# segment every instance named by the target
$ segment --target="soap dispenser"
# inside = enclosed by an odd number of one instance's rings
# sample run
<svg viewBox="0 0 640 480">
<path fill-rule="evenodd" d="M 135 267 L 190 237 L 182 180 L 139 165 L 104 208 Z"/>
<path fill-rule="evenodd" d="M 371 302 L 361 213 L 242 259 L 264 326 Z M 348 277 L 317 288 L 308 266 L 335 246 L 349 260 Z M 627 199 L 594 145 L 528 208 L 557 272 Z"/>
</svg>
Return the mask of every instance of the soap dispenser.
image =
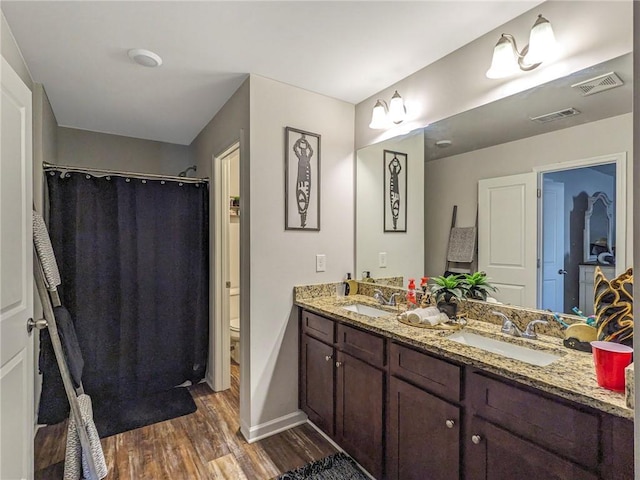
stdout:
<svg viewBox="0 0 640 480">
<path fill-rule="evenodd" d="M 344 279 L 343 284 L 344 289 L 343 289 L 345 297 L 351 294 L 350 291 L 350 287 L 351 273 L 347 273 L 346 276 L 345 281 Z"/>
<path fill-rule="evenodd" d="M 373 278 L 371 277 L 370 272 L 371 271 L 363 271 L 362 274 L 362 281 L 364 282 L 371 283 L 375 283 Z"/>
<path fill-rule="evenodd" d="M 409 280 L 408 287 L 408 292 L 406 297 L 408 306 L 409 309 L 414 308 L 416 305 L 415 281 L 415 279 L 410 278 Z"/>
</svg>

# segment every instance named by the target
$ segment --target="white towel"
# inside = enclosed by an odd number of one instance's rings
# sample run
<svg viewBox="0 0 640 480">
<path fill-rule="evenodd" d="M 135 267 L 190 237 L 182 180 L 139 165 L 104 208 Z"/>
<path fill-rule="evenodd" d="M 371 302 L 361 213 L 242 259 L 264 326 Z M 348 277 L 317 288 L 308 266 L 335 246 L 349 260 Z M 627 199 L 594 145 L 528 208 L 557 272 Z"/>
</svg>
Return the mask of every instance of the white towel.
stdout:
<svg viewBox="0 0 640 480">
<path fill-rule="evenodd" d="M 415 325 L 426 324 L 433 326 L 437 325 L 448 320 L 447 314 L 443 314 L 435 307 L 428 307 L 426 308 L 420 308 L 406 312 L 406 318 L 408 322 Z"/>
<path fill-rule="evenodd" d="M 78 398 L 82 420 L 85 425 L 90 445 L 90 452 L 83 451 L 81 446 L 76 424 L 72 414 L 70 417 L 68 426 L 64 473 L 64 480 L 77 480 L 81 479 L 92 480 L 97 480 L 102 479 L 107 476 L 108 471 L 99 436 L 93 420 L 91 400 L 88 395 L 84 394 L 78 396 Z M 88 466 L 87 455 L 92 455 L 96 468 L 97 478 L 92 476 Z"/>
</svg>

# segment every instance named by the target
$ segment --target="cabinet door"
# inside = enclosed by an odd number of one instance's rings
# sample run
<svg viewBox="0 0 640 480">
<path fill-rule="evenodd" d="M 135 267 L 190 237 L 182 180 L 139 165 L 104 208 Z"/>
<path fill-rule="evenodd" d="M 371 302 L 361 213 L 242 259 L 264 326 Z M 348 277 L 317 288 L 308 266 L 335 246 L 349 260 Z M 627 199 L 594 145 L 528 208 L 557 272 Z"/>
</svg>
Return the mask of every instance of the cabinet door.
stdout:
<svg viewBox="0 0 640 480">
<path fill-rule="evenodd" d="M 532 478 L 548 480 L 598 480 L 597 475 L 583 468 L 508 432 L 476 417 L 472 419 L 470 432 L 465 440 L 465 467 L 467 480 L 508 480 Z"/>
<path fill-rule="evenodd" d="M 350 455 L 377 479 L 381 479 L 383 471 L 383 410 L 385 373 L 343 352 L 337 352 L 336 385 L 336 439 L 346 452 Z"/>
<path fill-rule="evenodd" d="M 330 436 L 334 436 L 334 348 L 304 334 L 301 337 L 301 359 L 300 398 L 301 408 L 313 423 Z"/>
<path fill-rule="evenodd" d="M 389 430 L 387 449 L 387 472 L 389 480 L 458 480 L 460 476 L 460 408 L 449 403 L 394 377 L 390 377 Z"/>
</svg>

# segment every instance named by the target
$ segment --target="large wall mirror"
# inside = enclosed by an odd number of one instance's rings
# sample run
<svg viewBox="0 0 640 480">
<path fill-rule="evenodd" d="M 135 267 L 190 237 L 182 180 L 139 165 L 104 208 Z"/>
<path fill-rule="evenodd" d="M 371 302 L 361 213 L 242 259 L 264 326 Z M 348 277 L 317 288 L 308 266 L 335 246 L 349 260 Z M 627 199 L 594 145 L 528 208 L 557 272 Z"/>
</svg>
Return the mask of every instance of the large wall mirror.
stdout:
<svg viewBox="0 0 640 480">
<path fill-rule="evenodd" d="M 375 277 L 403 277 L 405 286 L 408 278 L 439 275 L 445 271 L 447 247 L 453 207 L 457 204 L 457 226 L 474 226 L 478 209 L 478 181 L 536 171 L 540 182 L 550 180 L 568 185 L 563 193 L 565 206 L 562 241 L 556 241 L 559 266 L 555 272 L 567 270 L 562 279 L 566 289 L 551 307 L 542 301 L 543 280 L 536 264 L 527 266 L 538 279 L 534 300 L 521 302 L 528 307 L 547 308 L 568 313 L 578 304 L 579 265 L 585 263 L 584 223 L 588 200 L 600 190 L 607 190 L 614 223 L 616 218 L 627 219 L 624 231 L 613 225 L 608 248 L 614 250 L 616 235 L 625 252 L 616 252 L 625 265 L 616 263 L 615 268 L 622 270 L 632 262 L 631 212 L 626 209 L 632 189 L 627 187 L 622 199 L 617 184 L 631 182 L 631 162 L 623 163 L 619 159 L 632 154 L 632 54 L 629 53 L 526 91 L 434 123 L 418 133 L 397 138 L 359 150 L 357 157 L 357 177 L 356 273 L 367 270 Z M 385 149 L 408 153 L 408 209 L 407 231 L 402 233 L 383 233 L 383 153 Z M 623 85 L 586 96 L 571 85 L 608 74 L 614 71 Z M 581 173 L 553 165 L 581 165 L 586 158 L 590 171 Z M 602 187 L 580 182 L 582 178 L 601 178 L 610 182 Z M 541 230 L 532 234 L 538 257 L 542 261 L 543 248 L 535 237 Z M 553 236 L 550 227 L 546 228 L 547 237 Z M 415 204 L 422 200 L 422 210 Z"/>
</svg>

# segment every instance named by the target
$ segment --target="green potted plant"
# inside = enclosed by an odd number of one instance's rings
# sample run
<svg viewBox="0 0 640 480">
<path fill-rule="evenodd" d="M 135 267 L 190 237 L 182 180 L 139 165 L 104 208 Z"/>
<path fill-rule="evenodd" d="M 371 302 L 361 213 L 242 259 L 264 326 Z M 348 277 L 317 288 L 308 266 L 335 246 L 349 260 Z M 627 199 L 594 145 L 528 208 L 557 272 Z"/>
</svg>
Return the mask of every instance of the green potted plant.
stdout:
<svg viewBox="0 0 640 480">
<path fill-rule="evenodd" d="M 486 300 L 489 293 L 497 291 L 497 288 L 490 284 L 485 272 L 476 272 L 471 274 L 463 274 L 460 278 L 460 285 L 464 298 L 487 301 Z"/>
<path fill-rule="evenodd" d="M 458 305 L 458 301 L 464 297 L 464 292 L 461 285 L 461 279 L 459 275 L 450 275 L 446 276 L 431 277 L 432 284 L 430 290 L 436 302 L 438 309 L 442 312 L 447 314 L 449 318 L 456 318 Z"/>
</svg>

